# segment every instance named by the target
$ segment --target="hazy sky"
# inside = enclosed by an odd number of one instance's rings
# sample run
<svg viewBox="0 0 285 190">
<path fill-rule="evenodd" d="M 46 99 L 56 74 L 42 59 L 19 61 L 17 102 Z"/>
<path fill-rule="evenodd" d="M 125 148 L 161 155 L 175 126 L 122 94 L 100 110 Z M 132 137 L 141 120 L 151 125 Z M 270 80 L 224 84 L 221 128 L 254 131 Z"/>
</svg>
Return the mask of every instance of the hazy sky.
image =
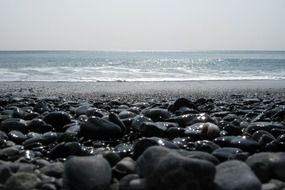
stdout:
<svg viewBox="0 0 285 190">
<path fill-rule="evenodd" d="M 285 0 L 0 0 L 0 50 L 34 50 L 38 49 L 61 50 L 188 50 L 192 51 L 201 50 L 285 50 Z"/>
</svg>

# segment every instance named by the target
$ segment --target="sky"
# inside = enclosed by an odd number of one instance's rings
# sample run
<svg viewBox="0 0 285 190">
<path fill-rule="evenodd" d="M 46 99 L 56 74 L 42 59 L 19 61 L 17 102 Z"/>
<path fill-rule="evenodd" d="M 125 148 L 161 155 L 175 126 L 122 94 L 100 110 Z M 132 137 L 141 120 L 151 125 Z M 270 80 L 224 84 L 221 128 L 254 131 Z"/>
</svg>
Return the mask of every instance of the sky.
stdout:
<svg viewBox="0 0 285 190">
<path fill-rule="evenodd" d="M 0 0 L 0 50 L 102 50 L 125 51 L 141 50 L 146 51 L 154 50 L 179 51 L 230 50 L 285 50 L 285 0 Z"/>
</svg>

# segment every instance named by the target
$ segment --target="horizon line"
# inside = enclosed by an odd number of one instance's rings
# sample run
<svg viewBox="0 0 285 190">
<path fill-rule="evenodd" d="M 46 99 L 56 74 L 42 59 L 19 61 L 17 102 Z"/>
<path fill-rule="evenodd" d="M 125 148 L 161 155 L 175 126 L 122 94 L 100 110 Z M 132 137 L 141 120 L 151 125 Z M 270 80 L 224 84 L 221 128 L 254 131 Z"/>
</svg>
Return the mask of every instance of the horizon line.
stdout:
<svg viewBox="0 0 285 190">
<path fill-rule="evenodd" d="M 178 50 L 100 50 L 78 49 L 79 50 L 73 49 L 29 49 L 13 49 L 15 50 L 10 49 L 4 50 L 0 49 L 0 52 L 119 52 L 133 53 L 140 52 L 151 52 L 155 53 L 162 52 L 170 52 L 177 53 L 182 52 L 180 53 L 186 52 L 184 53 L 191 52 L 285 52 L 285 48 L 284 50 L 273 50 L 259 49 L 253 50 L 255 49 L 242 49 L 222 50 Z"/>
</svg>

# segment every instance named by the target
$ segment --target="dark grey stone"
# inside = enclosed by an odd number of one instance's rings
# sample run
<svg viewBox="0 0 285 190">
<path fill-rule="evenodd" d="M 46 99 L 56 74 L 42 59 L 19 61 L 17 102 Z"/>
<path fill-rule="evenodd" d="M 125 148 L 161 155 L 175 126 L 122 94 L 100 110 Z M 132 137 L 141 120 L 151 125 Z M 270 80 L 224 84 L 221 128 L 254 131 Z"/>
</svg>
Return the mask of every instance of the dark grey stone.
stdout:
<svg viewBox="0 0 285 190">
<path fill-rule="evenodd" d="M 110 166 L 108 162 L 104 158 L 100 157 L 89 156 L 87 157 L 72 157 L 65 162 L 64 167 L 64 185 L 66 189 L 71 190 L 105 190 L 109 188 L 111 181 L 112 175 L 112 171 Z"/>
<path fill-rule="evenodd" d="M 259 180 L 250 168 L 244 162 L 236 160 L 230 160 L 232 161 L 227 161 L 220 164 L 216 166 L 216 172 L 215 179 L 214 181 L 216 185 L 215 190 L 261 190 L 261 183 Z"/>
<path fill-rule="evenodd" d="M 6 181 L 5 186 L 7 190 L 9 189 L 14 190 L 29 190 L 33 189 L 41 182 L 40 180 L 35 174 L 31 173 L 29 173 L 19 172 L 14 174 Z"/>
<path fill-rule="evenodd" d="M 80 130 L 80 134 L 85 137 L 93 139 L 103 139 L 114 138 L 122 136 L 123 133 L 122 132 L 121 127 L 116 124 L 105 119 L 103 119 L 96 117 L 90 117 L 87 122 L 81 125 Z"/>
</svg>

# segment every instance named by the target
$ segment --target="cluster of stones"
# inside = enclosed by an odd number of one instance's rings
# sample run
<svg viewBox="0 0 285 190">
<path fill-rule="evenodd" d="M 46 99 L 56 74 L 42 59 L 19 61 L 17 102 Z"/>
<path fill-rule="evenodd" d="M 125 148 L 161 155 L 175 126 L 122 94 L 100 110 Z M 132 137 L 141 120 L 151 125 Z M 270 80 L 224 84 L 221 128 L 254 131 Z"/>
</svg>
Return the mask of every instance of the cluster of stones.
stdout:
<svg viewBox="0 0 285 190">
<path fill-rule="evenodd" d="M 194 101 L 184 98 L 174 100 L 122 102 L 118 100 L 84 101 L 67 101 L 62 98 L 39 98 L 33 97 L 15 98 L 6 96 L 0 98 L 0 190 L 58 190 L 62 189 L 73 190 L 184 190 L 236 190 L 240 189 L 257 190 L 280 190 L 285 188 L 285 116 L 285 101 L 281 99 L 262 98 L 254 98 L 248 99 L 238 95 L 232 95 L 229 100 L 225 101 L 201 98 Z"/>
</svg>

